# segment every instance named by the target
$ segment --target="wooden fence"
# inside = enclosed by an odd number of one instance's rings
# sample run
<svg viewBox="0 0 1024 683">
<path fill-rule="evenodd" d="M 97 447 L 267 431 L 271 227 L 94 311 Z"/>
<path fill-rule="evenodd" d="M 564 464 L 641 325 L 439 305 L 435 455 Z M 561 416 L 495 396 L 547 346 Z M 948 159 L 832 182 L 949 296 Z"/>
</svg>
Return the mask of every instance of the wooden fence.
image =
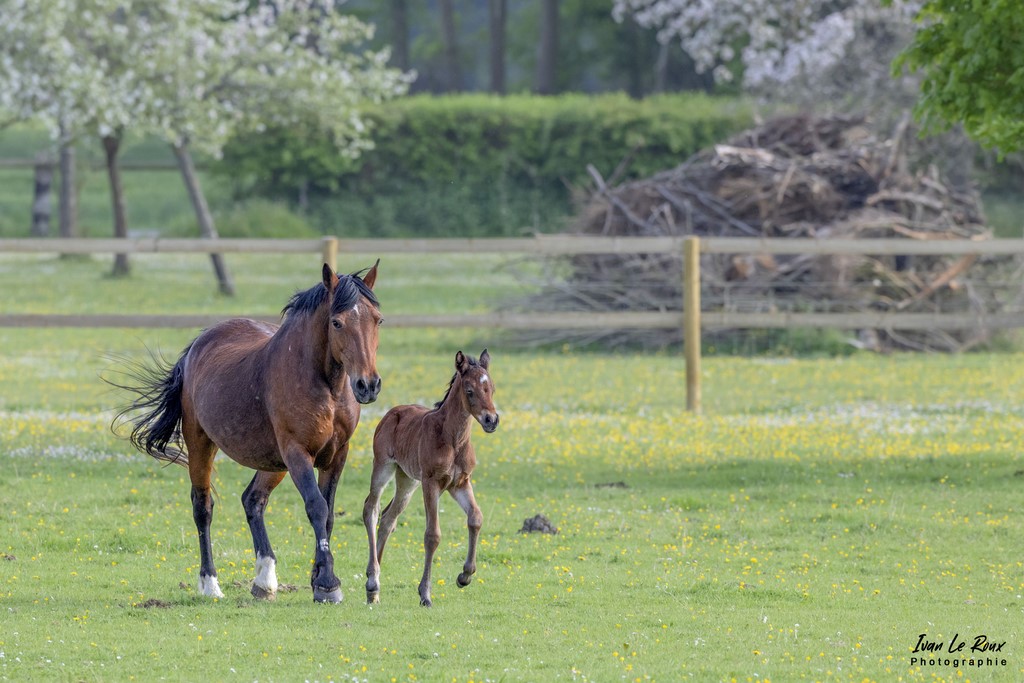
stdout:
<svg viewBox="0 0 1024 683">
<path fill-rule="evenodd" d="M 558 255 L 659 253 L 679 254 L 683 261 L 683 296 L 679 310 L 642 312 L 574 313 L 521 313 L 501 312 L 477 314 L 388 315 L 388 327 L 484 327 L 527 330 L 534 329 L 683 328 L 688 410 L 700 411 L 700 357 L 701 331 L 726 328 L 772 328 L 809 327 L 847 329 L 960 329 L 972 327 L 1003 329 L 1024 327 L 1024 313 L 1016 312 L 989 315 L 885 312 L 836 313 L 803 313 L 787 312 L 753 313 L 714 311 L 702 312 L 700 298 L 700 254 L 993 255 L 1024 254 L 1024 239 L 964 240 L 904 240 L 882 239 L 845 240 L 666 237 L 605 237 L 552 235 L 528 238 L 434 239 L 340 239 L 329 237 L 317 240 L 247 239 L 167 239 L 152 237 L 121 239 L 0 239 L 0 253 L 52 253 L 75 254 L 112 253 L 319 253 L 323 261 L 336 268 L 337 253 L 378 255 L 391 254 L 485 253 Z M 215 314 L 171 315 L 115 314 L 78 315 L 0 313 L 0 327 L 205 327 L 229 316 Z M 256 319 L 276 321 L 276 316 L 254 315 Z"/>
</svg>

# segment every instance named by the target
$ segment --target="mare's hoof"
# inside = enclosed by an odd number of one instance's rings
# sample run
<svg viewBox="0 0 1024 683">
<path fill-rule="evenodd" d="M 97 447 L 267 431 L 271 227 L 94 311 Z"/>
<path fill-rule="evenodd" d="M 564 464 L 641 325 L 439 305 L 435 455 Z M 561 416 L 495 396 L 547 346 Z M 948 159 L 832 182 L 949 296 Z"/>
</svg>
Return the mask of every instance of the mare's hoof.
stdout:
<svg viewBox="0 0 1024 683">
<path fill-rule="evenodd" d="M 367 596 L 367 604 L 376 604 L 380 603 L 379 591 L 372 592 L 368 590 L 366 594 Z"/>
<path fill-rule="evenodd" d="M 472 581 L 472 575 L 470 574 L 461 573 L 457 578 L 457 583 L 460 588 L 463 588 L 469 585 Z"/>
<path fill-rule="evenodd" d="M 313 587 L 313 597 L 315 602 L 320 603 L 336 604 L 342 602 L 342 592 L 339 586 L 331 590 L 329 590 L 317 587 Z"/>
<path fill-rule="evenodd" d="M 251 593 L 254 598 L 258 600 L 273 601 L 276 599 L 276 593 L 267 589 L 254 584 L 251 589 Z"/>
</svg>

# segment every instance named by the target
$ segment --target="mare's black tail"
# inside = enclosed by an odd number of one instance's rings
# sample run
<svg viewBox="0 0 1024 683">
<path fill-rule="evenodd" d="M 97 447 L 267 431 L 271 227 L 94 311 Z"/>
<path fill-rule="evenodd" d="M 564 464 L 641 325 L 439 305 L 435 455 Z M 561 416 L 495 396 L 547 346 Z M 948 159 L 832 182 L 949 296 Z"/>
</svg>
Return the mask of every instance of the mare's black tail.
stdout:
<svg viewBox="0 0 1024 683">
<path fill-rule="evenodd" d="M 123 373 L 129 380 L 125 383 L 118 383 L 105 378 L 108 383 L 136 395 L 134 400 L 116 415 L 112 424 L 112 431 L 120 436 L 124 436 L 122 427 L 132 426 L 127 437 L 136 448 L 158 460 L 187 466 L 188 461 L 181 435 L 180 426 L 182 414 L 181 400 L 183 383 L 183 365 L 189 346 L 173 366 L 151 351 L 150 362 L 138 361 L 126 361 Z"/>
</svg>

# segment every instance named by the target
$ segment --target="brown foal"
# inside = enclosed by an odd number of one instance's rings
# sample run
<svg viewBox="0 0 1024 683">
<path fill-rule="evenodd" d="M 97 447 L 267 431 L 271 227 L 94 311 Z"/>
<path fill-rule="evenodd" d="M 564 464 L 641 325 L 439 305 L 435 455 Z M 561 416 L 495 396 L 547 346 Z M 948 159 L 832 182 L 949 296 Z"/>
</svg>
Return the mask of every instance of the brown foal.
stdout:
<svg viewBox="0 0 1024 683">
<path fill-rule="evenodd" d="M 459 352 L 455 356 L 455 374 L 443 399 L 431 409 L 418 405 L 403 405 L 392 408 L 377 426 L 373 440 L 374 458 L 370 490 L 363 507 L 363 520 L 368 536 L 369 554 L 366 589 L 368 603 L 379 603 L 379 583 L 380 563 L 386 543 L 416 488 L 422 483 L 426 518 L 424 571 L 419 586 L 421 605 L 431 606 L 431 565 L 441 537 L 438 515 L 438 502 L 442 492 L 448 491 L 467 515 L 468 539 L 467 559 L 457 581 L 460 587 L 468 586 L 476 569 L 476 550 L 483 517 L 475 499 L 470 478 L 476 464 L 476 457 L 470 440 L 472 420 L 476 419 L 487 433 L 494 432 L 500 421 L 493 402 L 494 384 L 488 373 L 490 357 L 485 348 L 478 361 Z M 379 505 L 382 492 L 393 477 L 396 481 L 396 491 L 393 499 L 379 516 Z"/>
</svg>

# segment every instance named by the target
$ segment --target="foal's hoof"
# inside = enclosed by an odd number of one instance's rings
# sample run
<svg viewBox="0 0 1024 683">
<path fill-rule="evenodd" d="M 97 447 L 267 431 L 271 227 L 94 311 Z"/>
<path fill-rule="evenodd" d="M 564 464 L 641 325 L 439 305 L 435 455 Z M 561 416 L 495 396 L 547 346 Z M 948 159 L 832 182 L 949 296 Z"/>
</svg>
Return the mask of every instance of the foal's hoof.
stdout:
<svg viewBox="0 0 1024 683">
<path fill-rule="evenodd" d="M 317 587 L 314 587 L 313 592 L 314 602 L 321 603 L 336 604 L 342 602 L 342 592 L 339 586 L 330 590 Z"/>
<path fill-rule="evenodd" d="M 461 573 L 457 578 L 457 583 L 460 588 L 463 588 L 469 585 L 472 581 L 472 574 Z"/>
<path fill-rule="evenodd" d="M 431 607 L 432 603 L 430 598 L 421 598 L 420 604 L 424 607 Z"/>
<path fill-rule="evenodd" d="M 379 591 L 372 592 L 368 590 L 366 594 L 367 598 L 367 604 L 376 604 L 380 603 L 380 598 Z"/>
<path fill-rule="evenodd" d="M 276 593 L 267 589 L 254 584 L 251 589 L 251 593 L 254 598 L 258 600 L 269 601 L 274 601 L 276 598 Z"/>
</svg>

